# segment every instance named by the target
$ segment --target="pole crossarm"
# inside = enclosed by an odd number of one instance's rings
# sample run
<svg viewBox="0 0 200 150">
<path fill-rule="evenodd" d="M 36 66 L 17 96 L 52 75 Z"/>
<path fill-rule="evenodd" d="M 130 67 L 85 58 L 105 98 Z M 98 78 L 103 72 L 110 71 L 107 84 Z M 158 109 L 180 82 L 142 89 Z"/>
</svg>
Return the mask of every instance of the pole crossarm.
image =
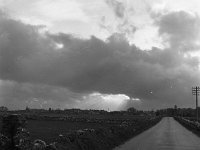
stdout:
<svg viewBox="0 0 200 150">
<path fill-rule="evenodd" d="M 195 95 L 199 95 L 200 93 L 200 87 L 192 87 L 192 94 Z"/>
</svg>

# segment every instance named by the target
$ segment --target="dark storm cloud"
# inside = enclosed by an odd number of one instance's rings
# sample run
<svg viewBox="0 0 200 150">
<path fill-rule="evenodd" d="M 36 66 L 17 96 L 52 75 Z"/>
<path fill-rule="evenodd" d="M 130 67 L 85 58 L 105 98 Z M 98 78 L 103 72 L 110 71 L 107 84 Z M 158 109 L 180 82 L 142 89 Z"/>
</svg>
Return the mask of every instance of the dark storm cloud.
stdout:
<svg viewBox="0 0 200 150">
<path fill-rule="evenodd" d="M 116 0 L 106 0 L 106 2 L 108 5 L 109 6 L 113 9 L 114 12 L 117 17 L 122 18 L 124 17 L 125 9 L 124 4 L 123 3 Z"/>
<path fill-rule="evenodd" d="M 147 108 L 150 103 L 150 107 L 157 106 L 168 106 L 175 103 L 182 105 L 184 100 L 184 105 L 191 105 L 191 101 L 187 100 L 191 98 L 190 92 L 191 88 L 199 79 L 198 59 L 190 56 L 185 57 L 183 52 L 181 53 L 175 49 L 178 41 L 175 42 L 171 39 L 177 39 L 191 43 L 191 39 L 195 40 L 195 36 L 188 38 L 178 35 L 179 31 L 173 33 L 170 25 L 167 20 L 175 21 L 182 18 L 185 22 L 181 26 L 185 26 L 180 32 L 183 36 L 186 34 L 184 29 L 185 27 L 188 35 L 193 35 L 193 31 L 187 30 L 199 30 L 196 28 L 189 28 L 187 22 L 192 20 L 186 19 L 181 14 L 186 14 L 182 12 L 175 12 L 178 14 L 169 14 L 162 17 L 158 23 L 160 34 L 167 33 L 170 35 L 169 44 L 172 46 L 168 49 L 163 50 L 155 48 L 149 51 L 143 51 L 133 45 L 129 45 L 125 37 L 119 34 L 115 34 L 108 38 L 106 42 L 94 37 L 87 39 L 82 39 L 63 33 L 58 34 L 40 33 L 41 27 L 36 26 L 26 25 L 20 22 L 4 17 L 0 18 L 0 76 L 1 80 L 6 80 L 10 82 L 15 82 L 19 84 L 27 84 L 32 86 L 37 85 L 44 88 L 37 93 L 37 88 L 31 88 L 33 95 L 40 97 L 45 97 L 50 100 L 53 97 L 54 101 L 60 102 L 67 101 L 74 101 L 63 98 L 71 95 L 65 95 L 63 91 L 57 94 L 62 96 L 53 96 L 57 93 L 51 91 L 49 87 L 59 87 L 77 93 L 88 93 L 97 92 L 111 94 L 125 94 L 131 97 L 142 99 L 142 105 Z M 26 97 L 33 97 L 30 92 L 17 92 L 20 93 L 28 93 Z M 22 97 L 14 95 L 17 99 L 23 99 Z M 63 44 L 63 47 L 59 47 L 58 44 Z M 8 93 L 6 101 L 9 99 Z M 175 15 L 177 19 L 173 19 Z M 175 23 L 178 28 L 179 26 Z"/>
<path fill-rule="evenodd" d="M 11 109 L 21 109 L 26 107 L 27 106 L 35 108 L 50 108 L 48 107 L 57 108 L 70 108 L 67 106 L 73 105 L 77 99 L 81 99 L 82 95 L 77 93 L 74 93 L 65 88 L 55 86 L 51 86 L 42 84 L 22 83 L 17 82 L 13 81 L 3 80 L 2 82 L 0 79 L 0 105 L 8 106 Z M 67 103 L 64 102 L 68 101 L 67 102 Z"/>
</svg>

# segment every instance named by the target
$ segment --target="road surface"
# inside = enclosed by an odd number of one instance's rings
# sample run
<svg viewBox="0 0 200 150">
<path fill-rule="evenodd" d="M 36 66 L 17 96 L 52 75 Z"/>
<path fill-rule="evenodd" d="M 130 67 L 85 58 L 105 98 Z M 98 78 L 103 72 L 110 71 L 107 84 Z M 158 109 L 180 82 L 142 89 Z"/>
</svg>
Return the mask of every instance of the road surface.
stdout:
<svg viewBox="0 0 200 150">
<path fill-rule="evenodd" d="M 171 117 L 164 117 L 158 124 L 146 131 L 131 139 L 123 145 L 119 146 L 113 150 L 200 150 L 200 137 L 197 136 L 190 131 L 185 128 L 176 121 Z"/>
</svg>

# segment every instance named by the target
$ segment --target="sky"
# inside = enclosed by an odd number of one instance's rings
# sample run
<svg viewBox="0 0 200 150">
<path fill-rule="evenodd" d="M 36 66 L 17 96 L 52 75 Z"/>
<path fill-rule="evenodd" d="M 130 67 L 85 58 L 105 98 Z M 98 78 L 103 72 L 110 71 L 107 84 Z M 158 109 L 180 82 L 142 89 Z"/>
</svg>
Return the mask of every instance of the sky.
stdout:
<svg viewBox="0 0 200 150">
<path fill-rule="evenodd" d="M 0 0 L 0 105 L 6 106 L 10 109 L 23 109 L 27 106 L 31 108 L 54 108 L 67 109 L 71 108 L 92 109 L 100 109 L 112 111 L 117 110 L 125 110 L 130 107 L 134 107 L 138 109 L 148 110 L 172 107 L 176 105 L 179 107 L 195 107 L 195 99 L 191 92 L 192 86 L 199 86 L 200 80 L 200 2 L 196 0 L 109 0 L 31 0 Z"/>
</svg>

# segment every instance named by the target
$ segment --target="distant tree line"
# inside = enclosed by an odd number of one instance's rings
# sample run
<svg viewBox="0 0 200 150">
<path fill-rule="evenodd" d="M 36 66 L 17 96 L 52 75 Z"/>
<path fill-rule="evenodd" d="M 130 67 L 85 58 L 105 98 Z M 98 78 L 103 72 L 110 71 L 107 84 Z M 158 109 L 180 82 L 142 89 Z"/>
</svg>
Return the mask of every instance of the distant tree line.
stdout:
<svg viewBox="0 0 200 150">
<path fill-rule="evenodd" d="M 174 116 L 189 117 L 195 117 L 196 115 L 196 109 L 190 108 L 181 108 L 173 107 L 175 108 L 171 108 L 161 109 L 156 111 L 156 115 L 159 116 L 159 115 L 162 116 Z M 200 108 L 198 108 L 199 115 L 200 117 Z"/>
</svg>

